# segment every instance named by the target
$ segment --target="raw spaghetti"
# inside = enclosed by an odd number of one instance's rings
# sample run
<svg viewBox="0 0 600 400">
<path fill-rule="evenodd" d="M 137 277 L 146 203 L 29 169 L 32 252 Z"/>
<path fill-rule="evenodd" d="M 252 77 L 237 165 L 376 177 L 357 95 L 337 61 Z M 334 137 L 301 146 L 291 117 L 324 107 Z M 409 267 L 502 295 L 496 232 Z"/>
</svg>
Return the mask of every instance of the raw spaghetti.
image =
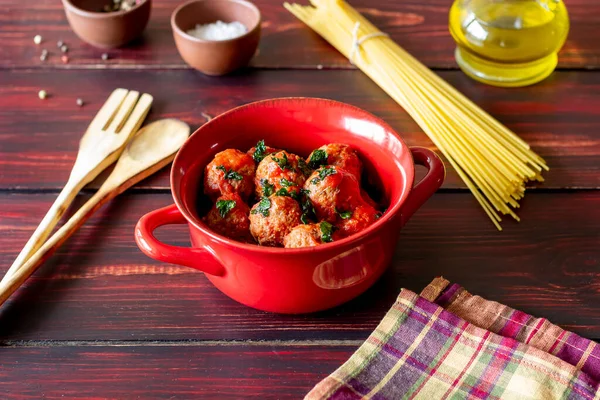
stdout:
<svg viewBox="0 0 600 400">
<path fill-rule="evenodd" d="M 455 169 L 495 225 L 500 230 L 501 215 L 509 215 L 519 221 L 514 209 L 519 207 L 518 201 L 524 196 L 526 183 L 533 180 L 542 181 L 541 171 L 549 169 L 544 160 L 530 149 L 529 145 L 413 57 L 372 24 L 346 2 L 339 0 L 311 0 L 312 6 L 284 3 L 285 8 L 313 29 L 343 54 L 374 81 L 411 115 Z"/>
</svg>

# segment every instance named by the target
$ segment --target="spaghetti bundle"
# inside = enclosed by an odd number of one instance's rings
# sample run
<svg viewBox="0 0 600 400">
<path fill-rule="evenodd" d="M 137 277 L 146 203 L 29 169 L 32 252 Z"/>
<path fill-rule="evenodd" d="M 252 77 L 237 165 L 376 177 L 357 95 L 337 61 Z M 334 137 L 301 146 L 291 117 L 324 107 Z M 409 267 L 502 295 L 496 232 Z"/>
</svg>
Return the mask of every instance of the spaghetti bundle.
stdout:
<svg viewBox="0 0 600 400">
<path fill-rule="evenodd" d="M 347 57 L 410 114 L 452 165 L 495 225 L 500 230 L 501 215 L 509 215 L 520 221 L 514 210 L 519 207 L 518 201 L 524 196 L 526 183 L 533 180 L 542 181 L 541 171 L 549 169 L 544 160 L 530 149 L 529 145 L 405 51 L 343 0 L 311 0 L 312 7 L 285 3 L 284 7 L 309 26 Z"/>
</svg>

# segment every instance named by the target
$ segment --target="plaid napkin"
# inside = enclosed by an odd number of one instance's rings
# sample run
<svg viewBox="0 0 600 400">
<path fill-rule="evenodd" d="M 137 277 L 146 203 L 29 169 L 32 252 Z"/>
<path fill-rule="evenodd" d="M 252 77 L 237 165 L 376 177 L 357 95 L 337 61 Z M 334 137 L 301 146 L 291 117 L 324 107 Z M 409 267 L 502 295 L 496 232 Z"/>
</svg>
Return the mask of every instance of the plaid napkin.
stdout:
<svg viewBox="0 0 600 400">
<path fill-rule="evenodd" d="M 423 398 L 428 400 L 451 399 L 600 399 L 599 385 L 594 377 L 599 376 L 595 361 L 596 344 L 560 329 L 544 320 L 536 319 L 502 305 L 469 294 L 457 285 L 451 285 L 441 277 L 431 283 L 420 296 L 403 288 L 397 300 L 376 329 L 350 359 L 331 375 L 318 384 L 305 398 L 310 399 L 380 399 Z M 570 345 L 584 350 L 576 357 Z M 447 306 L 457 314 L 443 308 Z"/>
<path fill-rule="evenodd" d="M 563 329 L 543 318 L 537 318 L 499 303 L 487 300 L 471 294 L 459 285 L 439 277 L 421 292 L 421 296 L 428 300 L 432 301 L 461 318 L 481 328 L 489 330 L 502 336 L 511 338 L 534 347 L 551 354 L 574 366 L 585 373 L 595 381 L 600 381 L 600 346 L 595 342 Z"/>
</svg>

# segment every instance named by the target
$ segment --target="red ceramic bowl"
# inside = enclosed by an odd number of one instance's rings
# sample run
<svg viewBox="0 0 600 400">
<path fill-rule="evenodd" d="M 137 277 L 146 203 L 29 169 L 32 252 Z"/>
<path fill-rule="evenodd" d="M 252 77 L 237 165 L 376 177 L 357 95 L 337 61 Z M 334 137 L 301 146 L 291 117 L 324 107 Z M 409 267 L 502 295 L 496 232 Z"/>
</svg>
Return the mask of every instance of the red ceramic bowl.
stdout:
<svg viewBox="0 0 600 400">
<path fill-rule="evenodd" d="M 390 263 L 401 228 L 411 216 L 442 184 L 445 172 L 443 164 L 436 154 L 424 148 L 409 148 L 384 121 L 358 108 L 330 100 L 307 98 L 285 98 L 262 101 L 242 106 L 220 115 L 198 129 L 184 145 L 175 158 L 171 173 L 171 186 L 175 204 L 149 213 L 140 219 L 135 230 L 136 241 L 141 250 L 150 257 L 158 260 L 190 267 L 204 272 L 209 280 L 226 295 L 248 306 L 267 311 L 283 313 L 307 313 L 334 307 L 360 295 L 378 279 Z M 373 225 L 356 235 L 334 242 L 315 247 L 295 249 L 273 248 L 241 243 L 216 234 L 201 221 L 196 205 L 202 193 L 202 176 L 204 167 L 216 153 L 228 148 L 248 149 L 261 139 L 271 146 L 306 156 L 314 149 L 331 142 L 346 143 L 358 150 L 368 176 L 380 188 L 389 206 L 383 216 Z M 158 241 L 152 233 L 156 228 L 169 224 L 188 224 L 192 246 L 188 248 L 169 245 Z M 413 187 L 415 162 L 429 168 L 426 176 Z"/>
</svg>

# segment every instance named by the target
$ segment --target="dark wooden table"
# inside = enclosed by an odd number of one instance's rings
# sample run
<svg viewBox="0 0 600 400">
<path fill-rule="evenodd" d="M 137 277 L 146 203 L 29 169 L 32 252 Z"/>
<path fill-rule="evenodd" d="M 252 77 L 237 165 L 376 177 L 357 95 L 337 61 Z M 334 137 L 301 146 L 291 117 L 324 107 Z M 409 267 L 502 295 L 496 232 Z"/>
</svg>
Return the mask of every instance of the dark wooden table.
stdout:
<svg viewBox="0 0 600 400">
<path fill-rule="evenodd" d="M 136 186 L 103 209 L 54 255 L 0 311 L 0 399 L 83 397 L 98 398 L 298 398 L 345 360 L 376 326 L 403 286 L 418 291 L 437 275 L 443 275 L 476 293 L 548 319 L 588 337 L 600 340 L 600 40 L 600 3 L 596 0 L 568 0 L 572 30 L 560 57 L 559 70 L 539 85 L 517 89 L 493 88 L 474 82 L 457 70 L 446 20 L 451 0 L 383 0 L 375 6 L 368 0 L 351 2 L 404 47 L 530 143 L 552 166 L 544 184 L 529 190 L 520 210 L 521 224 L 506 221 L 504 233 L 497 232 L 451 168 L 444 186 L 409 222 L 398 245 L 392 266 L 375 286 L 359 298 L 341 307 L 312 315 L 284 316 L 261 312 L 239 305 L 213 288 L 204 275 L 187 268 L 156 262 L 144 256 L 136 247 L 132 233 L 137 219 L 148 211 L 171 203 L 167 169 Z M 101 61 L 102 51 L 82 43 L 71 33 L 58 0 L 23 1 L 0 0 L 0 273 L 8 268 L 68 177 L 82 132 L 109 93 L 117 86 L 153 93 L 155 101 L 149 120 L 170 117 L 181 118 L 195 129 L 211 117 L 243 103 L 278 96 L 315 96 L 335 99 L 357 105 L 387 120 L 410 144 L 435 148 L 409 116 L 362 73 L 281 7 L 281 0 L 256 0 L 264 18 L 264 35 L 251 69 L 227 77 L 209 78 L 189 69 L 176 54 L 168 18 L 180 0 L 154 0 L 152 18 L 143 38 L 127 48 L 111 51 L 108 62 Z M 171 228 L 161 236 L 178 245 L 188 244 L 185 228 Z M 63 65 L 55 43 L 60 39 L 68 43 L 70 62 Z M 93 185 L 78 197 L 78 206 L 93 193 Z M 42 47 L 51 51 L 46 63 L 38 60 Z M 42 46 L 32 44 L 36 33 L 45 37 Z M 41 88 L 50 94 L 44 102 L 36 96 Z M 85 107 L 77 107 L 76 98 L 84 99 Z"/>
</svg>

